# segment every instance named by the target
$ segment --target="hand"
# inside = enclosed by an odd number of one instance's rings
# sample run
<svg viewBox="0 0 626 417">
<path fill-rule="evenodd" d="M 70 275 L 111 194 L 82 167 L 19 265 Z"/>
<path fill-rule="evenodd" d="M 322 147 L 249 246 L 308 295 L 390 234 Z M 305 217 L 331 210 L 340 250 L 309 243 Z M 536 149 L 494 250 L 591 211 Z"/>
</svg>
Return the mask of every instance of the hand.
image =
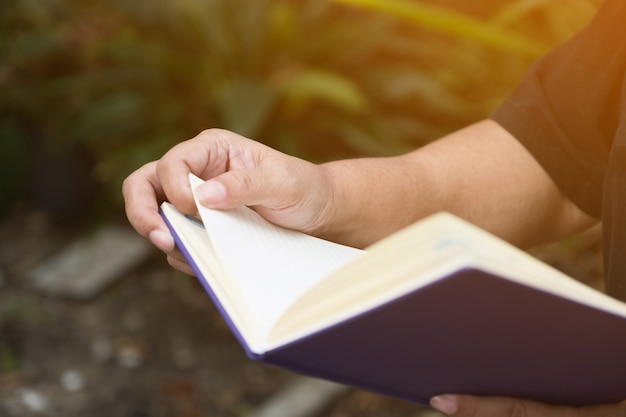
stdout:
<svg viewBox="0 0 626 417">
<path fill-rule="evenodd" d="M 441 395 L 431 399 L 431 406 L 451 417 L 622 417 L 626 416 L 626 401 L 614 404 L 580 407 L 554 406 L 532 401 L 497 397 L 480 397 L 461 395 Z"/>
<path fill-rule="evenodd" d="M 332 206 L 332 180 L 323 167 L 284 154 L 259 143 L 224 130 L 212 129 L 203 132 L 194 138 L 175 146 L 159 160 L 148 163 L 133 173 L 124 181 L 123 191 L 127 216 L 132 226 L 143 236 L 168 255 L 168 262 L 176 269 L 192 274 L 181 253 L 175 249 L 174 241 L 158 211 L 160 202 L 168 200 L 180 210 L 187 213 L 195 213 L 196 209 L 188 180 L 188 174 L 192 173 L 208 181 L 198 187 L 201 203 L 211 208 L 228 209 L 244 205 L 251 206 L 265 218 L 279 225 L 313 234 L 319 234 Z"/>
</svg>

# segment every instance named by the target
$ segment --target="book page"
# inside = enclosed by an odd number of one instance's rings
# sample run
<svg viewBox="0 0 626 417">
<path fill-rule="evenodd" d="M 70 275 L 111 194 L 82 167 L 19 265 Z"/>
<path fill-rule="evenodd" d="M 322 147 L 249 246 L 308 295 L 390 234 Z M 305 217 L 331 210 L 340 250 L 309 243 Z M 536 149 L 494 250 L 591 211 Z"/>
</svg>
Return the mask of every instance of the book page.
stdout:
<svg viewBox="0 0 626 417">
<path fill-rule="evenodd" d="M 204 227 L 196 218 L 181 213 L 170 203 L 164 202 L 161 206 L 161 210 L 165 217 L 165 221 L 173 232 L 179 248 L 189 259 L 190 264 L 196 271 L 198 278 L 206 282 L 228 316 L 227 320 L 230 320 L 235 327 L 237 332 L 245 339 L 248 345 L 259 339 L 259 335 L 256 331 L 255 324 L 251 319 L 252 315 L 241 301 L 241 295 L 238 288 L 227 279 L 222 278 L 228 275 L 223 269 L 216 253 L 211 244 Z"/>
<path fill-rule="evenodd" d="M 254 211 L 247 207 L 226 211 L 208 209 L 197 202 L 198 209 L 214 249 L 231 280 L 235 282 L 244 301 L 252 314 L 260 332 L 267 332 L 293 302 L 308 290 L 333 272 L 365 252 L 361 250 L 341 245 L 298 232 L 279 227 L 267 221 Z M 193 176 L 190 180 L 193 189 L 203 181 Z"/>
<path fill-rule="evenodd" d="M 369 310 L 429 284 L 462 269 L 473 268 L 491 273 L 501 278 L 550 293 L 582 304 L 621 316 L 626 318 L 626 305 L 575 280 L 508 243 L 467 222 L 446 213 L 440 213 L 422 220 L 369 247 L 367 256 L 348 264 L 328 279 L 313 288 L 293 305 L 273 330 L 270 336 L 270 348 L 278 346 Z"/>
</svg>

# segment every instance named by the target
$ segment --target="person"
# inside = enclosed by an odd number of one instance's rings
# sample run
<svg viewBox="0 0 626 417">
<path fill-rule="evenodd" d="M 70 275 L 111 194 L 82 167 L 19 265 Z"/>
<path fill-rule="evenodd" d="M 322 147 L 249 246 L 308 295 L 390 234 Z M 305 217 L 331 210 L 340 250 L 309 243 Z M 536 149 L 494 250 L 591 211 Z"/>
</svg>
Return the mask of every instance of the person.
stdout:
<svg viewBox="0 0 626 417">
<path fill-rule="evenodd" d="M 411 152 L 393 157 L 347 159 L 317 165 L 285 154 L 225 130 L 211 129 L 175 146 L 160 159 L 142 166 L 125 180 L 123 187 L 127 216 L 135 229 L 168 255 L 168 262 L 175 268 L 192 274 L 158 212 L 158 202 L 167 199 L 184 212 L 195 212 L 187 177 L 189 171 L 207 180 L 199 188 L 202 205 L 223 210 L 247 204 L 273 223 L 353 246 L 365 246 L 431 213 L 446 210 L 466 219 L 516 245 L 525 248 L 563 238 L 602 221 L 606 286 L 610 295 L 626 301 L 626 41 L 626 1 L 605 0 L 587 28 L 534 64 L 513 94 L 488 119 L 477 122 Z M 574 408 L 511 398 L 479 397 L 452 393 L 435 396 L 430 405 L 453 417 L 557 417 L 626 416 L 626 402 Z"/>
</svg>

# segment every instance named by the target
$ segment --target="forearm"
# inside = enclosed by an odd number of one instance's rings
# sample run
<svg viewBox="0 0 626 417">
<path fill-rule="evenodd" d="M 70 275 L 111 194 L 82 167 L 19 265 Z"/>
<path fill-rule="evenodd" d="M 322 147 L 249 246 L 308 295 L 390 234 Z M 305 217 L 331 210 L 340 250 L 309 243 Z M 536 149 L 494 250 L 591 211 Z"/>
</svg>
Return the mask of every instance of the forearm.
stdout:
<svg viewBox="0 0 626 417">
<path fill-rule="evenodd" d="M 444 210 L 456 214 L 521 247 L 528 247 L 558 239 L 592 225 L 594 220 L 583 213 L 564 196 L 534 158 L 507 132 L 493 121 L 486 120 L 459 131 L 408 154 L 396 157 L 338 161 L 324 165 L 334 184 L 332 212 L 322 234 L 329 238 L 357 246 L 365 246 L 427 215 Z"/>
</svg>

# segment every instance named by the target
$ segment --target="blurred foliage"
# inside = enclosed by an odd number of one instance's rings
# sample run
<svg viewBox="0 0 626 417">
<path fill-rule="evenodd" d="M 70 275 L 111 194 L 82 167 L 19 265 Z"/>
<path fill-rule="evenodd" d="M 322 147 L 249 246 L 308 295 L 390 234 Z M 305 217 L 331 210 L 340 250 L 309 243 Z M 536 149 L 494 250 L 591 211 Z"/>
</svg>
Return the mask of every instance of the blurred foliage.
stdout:
<svg viewBox="0 0 626 417">
<path fill-rule="evenodd" d="M 129 172 L 207 127 L 230 129 L 284 151 L 316 161 L 356 155 L 385 155 L 403 152 L 488 115 L 515 85 L 529 64 L 545 50 L 567 38 L 588 21 L 597 6 L 598 0 L 477 0 L 470 2 L 459 0 L 150 0 L 3 0 L 0 7 L 0 210 L 28 197 L 39 187 L 49 194 L 46 199 L 91 198 L 88 190 L 92 185 L 101 186 L 109 208 L 119 203 L 120 182 Z M 55 185 L 70 191 L 66 195 L 55 190 Z M 86 168 L 75 162 L 88 160 Z"/>
</svg>

